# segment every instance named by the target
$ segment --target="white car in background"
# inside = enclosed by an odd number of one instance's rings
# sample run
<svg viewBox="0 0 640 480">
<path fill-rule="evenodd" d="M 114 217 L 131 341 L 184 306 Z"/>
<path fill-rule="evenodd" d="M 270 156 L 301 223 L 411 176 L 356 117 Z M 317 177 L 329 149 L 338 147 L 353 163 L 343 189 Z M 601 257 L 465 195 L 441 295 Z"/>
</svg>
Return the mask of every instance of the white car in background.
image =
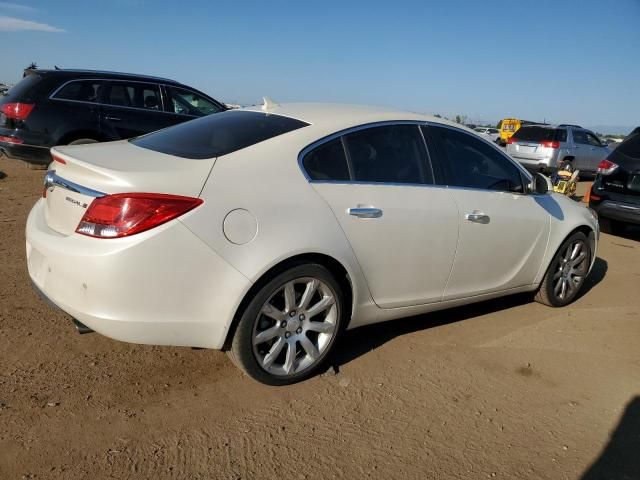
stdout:
<svg viewBox="0 0 640 480">
<path fill-rule="evenodd" d="M 91 329 L 115 339 L 139 343 L 204 347 L 228 350 L 235 363 L 257 381 L 275 385 L 287 384 L 309 377 L 321 367 L 343 330 L 520 292 L 537 292 L 536 299 L 550 306 L 564 306 L 576 298 L 595 259 L 598 223 L 589 209 L 565 197 L 549 194 L 546 178 L 531 175 L 497 147 L 457 124 L 433 117 L 367 107 L 314 104 L 277 105 L 266 101 L 263 107 L 225 111 L 128 141 L 54 148 L 42 198 L 33 207 L 26 226 L 27 268 L 36 288 L 86 330 Z"/>
<path fill-rule="evenodd" d="M 497 143 L 500 137 L 500 132 L 497 128 L 483 127 L 477 127 L 473 130 L 484 138 L 492 142 Z"/>
</svg>

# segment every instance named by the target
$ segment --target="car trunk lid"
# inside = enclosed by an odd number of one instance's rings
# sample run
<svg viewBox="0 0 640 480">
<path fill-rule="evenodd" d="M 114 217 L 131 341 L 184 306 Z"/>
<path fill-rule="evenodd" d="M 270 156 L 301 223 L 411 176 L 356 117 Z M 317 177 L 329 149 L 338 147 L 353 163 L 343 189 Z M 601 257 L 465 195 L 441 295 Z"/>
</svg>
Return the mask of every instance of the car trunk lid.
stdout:
<svg viewBox="0 0 640 480">
<path fill-rule="evenodd" d="M 194 197 L 198 197 L 215 162 L 215 158 L 195 161 L 153 151 L 133 145 L 127 141 L 100 144 L 56 147 L 52 149 L 53 162 L 45 180 L 45 220 L 50 228 L 64 235 L 70 235 L 75 231 L 87 208 L 96 197 L 118 193 L 162 193 Z"/>
</svg>

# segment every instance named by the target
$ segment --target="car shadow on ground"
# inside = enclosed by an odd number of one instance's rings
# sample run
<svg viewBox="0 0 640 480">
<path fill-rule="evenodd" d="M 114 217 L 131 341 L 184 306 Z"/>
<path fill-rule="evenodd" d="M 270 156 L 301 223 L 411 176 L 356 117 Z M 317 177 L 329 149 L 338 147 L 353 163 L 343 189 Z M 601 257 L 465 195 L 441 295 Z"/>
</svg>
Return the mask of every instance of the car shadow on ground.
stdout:
<svg viewBox="0 0 640 480">
<path fill-rule="evenodd" d="M 522 293 L 463 306 L 411 317 L 361 327 L 344 333 L 340 339 L 331 363 L 336 372 L 342 366 L 397 337 L 419 331 L 457 322 L 523 305 L 533 301 L 533 293 Z M 608 268 L 607 262 L 597 256 L 591 272 L 587 278 L 583 287 L 576 300 L 582 297 L 603 280 Z"/>
<path fill-rule="evenodd" d="M 603 479 L 614 480 L 640 479 L 640 396 L 636 396 L 628 404 L 615 430 L 611 435 L 607 444 L 600 455 L 582 476 L 580 480 L 599 480 Z"/>
<path fill-rule="evenodd" d="M 615 236 L 630 240 L 640 241 L 640 225 L 627 225 L 622 231 L 617 233 Z"/>
</svg>

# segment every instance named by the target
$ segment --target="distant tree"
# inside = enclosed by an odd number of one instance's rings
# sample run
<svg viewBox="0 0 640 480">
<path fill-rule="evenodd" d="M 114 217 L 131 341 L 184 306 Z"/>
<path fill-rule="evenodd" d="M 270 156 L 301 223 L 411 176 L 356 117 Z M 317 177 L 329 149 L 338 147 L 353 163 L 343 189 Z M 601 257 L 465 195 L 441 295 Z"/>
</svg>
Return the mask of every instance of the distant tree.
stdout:
<svg viewBox="0 0 640 480">
<path fill-rule="evenodd" d="M 455 122 L 460 124 L 464 124 L 466 122 L 467 116 L 463 115 L 456 115 L 455 118 Z"/>
<path fill-rule="evenodd" d="M 443 117 L 439 114 L 437 113 L 433 115 L 435 116 L 434 117 L 438 118 L 442 118 Z"/>
</svg>

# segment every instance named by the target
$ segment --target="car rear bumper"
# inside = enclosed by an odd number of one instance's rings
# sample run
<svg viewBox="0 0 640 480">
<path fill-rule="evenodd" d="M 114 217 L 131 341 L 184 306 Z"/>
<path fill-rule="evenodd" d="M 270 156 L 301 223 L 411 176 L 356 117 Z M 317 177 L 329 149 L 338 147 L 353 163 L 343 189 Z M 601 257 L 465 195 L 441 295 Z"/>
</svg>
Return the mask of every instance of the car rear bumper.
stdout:
<svg viewBox="0 0 640 480">
<path fill-rule="evenodd" d="M 97 332 L 114 339 L 133 343 L 222 348 L 237 307 L 250 286 L 249 280 L 232 267 L 199 239 L 179 221 L 175 220 L 149 231 L 119 239 L 97 239 L 76 234 L 64 236 L 50 229 L 45 223 L 42 199 L 33 208 L 28 218 L 26 230 L 26 248 L 29 275 L 38 290 L 57 306 L 82 323 Z"/>
<path fill-rule="evenodd" d="M 590 202 L 590 207 L 596 211 L 599 216 L 623 222 L 635 224 L 640 224 L 640 204 L 634 204 L 610 200 L 604 200 L 598 203 Z"/>
<path fill-rule="evenodd" d="M 51 157 L 49 147 L 44 147 L 22 144 L 17 144 L 4 142 L 0 142 L 0 151 L 11 158 L 24 161 L 28 163 L 46 165 L 51 163 Z"/>
<path fill-rule="evenodd" d="M 509 153 L 514 160 L 518 161 L 521 165 L 530 170 L 539 171 L 547 171 L 555 166 L 550 158 L 533 158 L 521 156 L 516 153 Z"/>
</svg>

